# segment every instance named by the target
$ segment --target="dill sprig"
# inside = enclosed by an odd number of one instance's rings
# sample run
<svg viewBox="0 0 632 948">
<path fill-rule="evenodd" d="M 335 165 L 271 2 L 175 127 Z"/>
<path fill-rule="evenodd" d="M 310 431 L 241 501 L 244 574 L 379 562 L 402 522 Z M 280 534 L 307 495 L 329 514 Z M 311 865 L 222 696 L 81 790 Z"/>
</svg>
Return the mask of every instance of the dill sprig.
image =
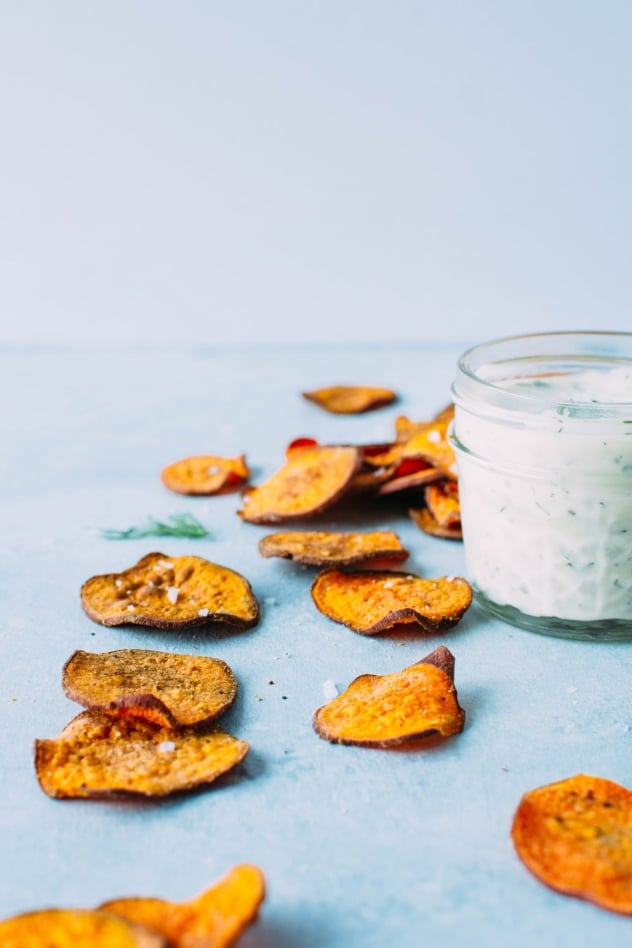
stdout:
<svg viewBox="0 0 632 948">
<path fill-rule="evenodd" d="M 153 536 L 160 537 L 202 538 L 210 535 L 204 526 L 190 513 L 170 515 L 165 522 L 149 517 L 142 526 L 133 526 L 123 530 L 109 529 L 101 529 L 101 537 L 110 540 L 117 540 L 136 539 Z"/>
</svg>

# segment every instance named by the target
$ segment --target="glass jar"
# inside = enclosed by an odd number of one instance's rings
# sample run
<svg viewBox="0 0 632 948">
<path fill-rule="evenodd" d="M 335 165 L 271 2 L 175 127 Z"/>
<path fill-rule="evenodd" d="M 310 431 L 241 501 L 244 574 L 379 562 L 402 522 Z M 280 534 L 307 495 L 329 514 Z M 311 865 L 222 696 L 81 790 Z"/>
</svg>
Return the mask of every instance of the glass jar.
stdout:
<svg viewBox="0 0 632 948">
<path fill-rule="evenodd" d="M 632 333 L 560 332 L 500 339 L 468 349 L 459 360 L 452 392 L 456 408 L 450 439 L 456 452 L 465 554 L 468 573 L 477 598 L 489 611 L 511 624 L 552 635 L 613 641 L 632 638 Z"/>
</svg>

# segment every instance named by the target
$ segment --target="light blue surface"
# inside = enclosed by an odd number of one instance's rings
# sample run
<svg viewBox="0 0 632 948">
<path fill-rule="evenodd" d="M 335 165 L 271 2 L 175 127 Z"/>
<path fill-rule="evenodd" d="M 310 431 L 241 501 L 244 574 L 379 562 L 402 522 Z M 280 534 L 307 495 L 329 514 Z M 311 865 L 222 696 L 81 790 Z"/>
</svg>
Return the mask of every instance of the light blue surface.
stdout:
<svg viewBox="0 0 632 948">
<path fill-rule="evenodd" d="M 163 488 L 157 475 L 164 464 L 188 453 L 246 453 L 256 484 L 281 465 L 287 441 L 299 435 L 356 443 L 390 439 L 396 414 L 425 418 L 446 403 L 459 347 L 289 348 L 147 348 L 7 349 L 0 352 L 0 517 L 3 539 L 0 555 L 0 708 L 0 835 L 3 857 L 0 916 L 47 905 L 92 905 L 119 895 L 142 894 L 181 899 L 199 892 L 237 862 L 254 862 L 265 872 L 269 892 L 258 923 L 242 939 L 243 948 L 332 948 L 422 945 L 533 948 L 630 944 L 630 921 L 550 891 L 533 879 L 514 854 L 508 829 L 523 791 L 583 771 L 632 786 L 629 728 L 632 714 L 629 646 L 565 642 L 510 628 L 472 608 L 457 628 L 441 636 L 387 635 L 366 639 L 324 618 L 311 603 L 310 586 L 315 570 L 260 557 L 256 542 L 269 530 L 240 522 L 238 495 L 209 499 L 182 499 Z M 198 794 L 152 803 L 53 801 L 43 794 L 34 775 L 32 749 L 34 738 L 55 736 L 79 708 L 61 693 L 61 666 L 75 648 L 99 651 L 127 647 L 144 647 L 221 656 L 235 669 L 241 691 L 223 723 L 252 747 L 243 765 L 221 784 Z M 186 635 L 129 628 L 106 629 L 90 621 L 79 607 L 79 587 L 88 576 L 125 568 L 155 548 L 171 556 L 193 551 L 247 575 L 262 606 L 261 623 L 243 634 L 212 628 Z M 324 683 L 332 679 L 340 689 L 359 673 L 386 673 L 409 665 L 443 642 L 456 656 L 456 685 L 468 718 L 464 733 L 433 749 L 404 753 L 333 746 L 319 739 L 311 728 L 312 712 L 324 702 Z M 362 514 L 338 510 L 315 522 L 333 527 L 393 527 L 412 551 L 408 567 L 427 576 L 463 573 L 462 546 L 421 535 L 397 504 L 388 503 Z M 352 418 L 329 416 L 299 397 L 300 390 L 339 381 L 394 385 L 402 396 L 397 406 Z M 121 527 L 188 509 L 213 531 L 209 540 L 107 542 L 98 535 L 99 527 Z"/>
<path fill-rule="evenodd" d="M 22 341 L 107 339 L 197 341 L 418 340 L 482 339 L 526 330 L 591 328 L 630 329 L 632 306 L 632 188 L 632 4 L 627 0 L 212 0 L 54 0 L 5 0 L 0 9 L 0 110 L 4 127 L 0 152 L 0 338 Z"/>
</svg>

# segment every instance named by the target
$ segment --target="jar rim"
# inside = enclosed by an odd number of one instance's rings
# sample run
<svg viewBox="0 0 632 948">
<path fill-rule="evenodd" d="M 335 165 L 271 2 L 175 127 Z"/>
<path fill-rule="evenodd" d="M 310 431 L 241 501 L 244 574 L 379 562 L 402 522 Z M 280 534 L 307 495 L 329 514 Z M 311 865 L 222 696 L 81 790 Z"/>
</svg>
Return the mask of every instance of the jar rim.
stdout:
<svg viewBox="0 0 632 948">
<path fill-rule="evenodd" d="M 531 363 L 532 367 L 551 368 L 551 372 L 534 371 L 533 375 L 564 374 L 576 373 L 580 369 L 596 369 L 611 366 L 629 366 L 632 370 L 632 332 L 570 330 L 566 331 L 542 332 L 500 337 L 472 346 L 463 352 L 457 363 L 457 377 L 451 389 L 456 403 L 474 397 L 510 411 L 541 412 L 545 406 L 569 410 L 587 417 L 617 416 L 622 413 L 632 418 L 632 399 L 615 401 L 560 397 L 542 392 L 518 392 L 497 384 L 498 378 L 486 377 L 479 372 L 484 367 L 515 368 Z"/>
</svg>

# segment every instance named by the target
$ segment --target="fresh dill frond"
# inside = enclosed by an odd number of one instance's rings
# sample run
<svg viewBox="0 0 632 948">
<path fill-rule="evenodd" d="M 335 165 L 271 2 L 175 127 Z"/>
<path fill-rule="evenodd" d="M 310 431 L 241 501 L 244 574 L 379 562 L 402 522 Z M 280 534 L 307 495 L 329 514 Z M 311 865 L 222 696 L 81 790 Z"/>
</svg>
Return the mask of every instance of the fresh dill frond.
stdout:
<svg viewBox="0 0 632 948">
<path fill-rule="evenodd" d="M 121 530 L 111 529 L 104 529 L 100 531 L 103 538 L 110 540 L 138 539 L 152 536 L 162 537 L 202 538 L 210 535 L 208 530 L 190 513 L 170 515 L 165 522 L 149 517 L 144 524 Z"/>
</svg>

